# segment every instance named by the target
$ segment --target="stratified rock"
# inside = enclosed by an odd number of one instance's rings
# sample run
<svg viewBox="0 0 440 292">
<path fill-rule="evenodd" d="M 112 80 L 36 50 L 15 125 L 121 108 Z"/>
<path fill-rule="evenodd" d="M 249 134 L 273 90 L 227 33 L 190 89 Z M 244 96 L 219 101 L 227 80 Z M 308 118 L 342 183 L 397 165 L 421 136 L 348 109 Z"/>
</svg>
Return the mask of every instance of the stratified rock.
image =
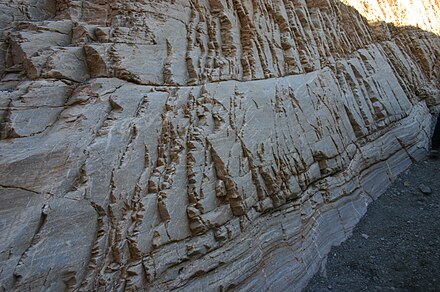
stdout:
<svg viewBox="0 0 440 292">
<path fill-rule="evenodd" d="M 298 290 L 304 287 L 331 248 L 348 237 L 370 203 L 380 195 L 397 175 L 427 154 L 440 102 L 440 44 L 438 18 L 440 8 L 435 0 L 405 1 L 403 6 L 390 5 L 392 1 L 312 0 L 207 1 L 91 1 L 87 0 L 15 1 L 0 4 L 0 255 L 0 287 L 6 291 L 59 290 L 89 291 L 174 290 Z M 408 12 L 417 9 L 418 27 L 410 27 Z"/>
</svg>

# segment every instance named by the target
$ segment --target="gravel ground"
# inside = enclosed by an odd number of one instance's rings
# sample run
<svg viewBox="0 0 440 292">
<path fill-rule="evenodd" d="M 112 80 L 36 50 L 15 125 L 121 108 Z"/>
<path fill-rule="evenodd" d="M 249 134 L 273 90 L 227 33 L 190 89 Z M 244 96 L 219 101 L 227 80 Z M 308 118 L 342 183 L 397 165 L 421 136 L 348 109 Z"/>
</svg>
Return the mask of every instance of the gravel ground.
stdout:
<svg viewBox="0 0 440 292">
<path fill-rule="evenodd" d="M 332 248 L 325 267 L 310 282 L 304 291 L 310 292 L 327 291 L 440 291 L 440 158 L 432 156 L 426 161 L 416 164 L 398 178 L 388 190 L 376 201 L 371 204 L 366 215 L 355 228 L 352 236 L 340 246 Z"/>
</svg>

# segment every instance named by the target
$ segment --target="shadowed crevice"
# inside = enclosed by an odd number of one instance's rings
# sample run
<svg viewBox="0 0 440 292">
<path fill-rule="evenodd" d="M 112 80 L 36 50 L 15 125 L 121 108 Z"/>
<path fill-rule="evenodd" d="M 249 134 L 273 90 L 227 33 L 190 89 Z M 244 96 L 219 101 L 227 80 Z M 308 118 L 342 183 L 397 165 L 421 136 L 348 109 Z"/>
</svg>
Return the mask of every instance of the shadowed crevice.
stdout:
<svg viewBox="0 0 440 292">
<path fill-rule="evenodd" d="M 437 121 L 432 138 L 432 148 L 436 150 L 440 149 L 440 115 L 438 118 L 437 116 Z"/>
</svg>

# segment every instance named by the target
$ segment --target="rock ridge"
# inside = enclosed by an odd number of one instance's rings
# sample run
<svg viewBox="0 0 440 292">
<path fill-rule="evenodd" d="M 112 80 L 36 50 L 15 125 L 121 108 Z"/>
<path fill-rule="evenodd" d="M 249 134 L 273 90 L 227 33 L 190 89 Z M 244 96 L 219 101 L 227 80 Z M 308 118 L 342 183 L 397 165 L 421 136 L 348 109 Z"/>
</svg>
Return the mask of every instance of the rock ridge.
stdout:
<svg viewBox="0 0 440 292">
<path fill-rule="evenodd" d="M 46 290 L 50 291 L 195 290 L 297 290 L 304 287 L 332 247 L 347 238 L 372 201 L 378 197 L 398 174 L 426 155 L 440 107 L 440 42 L 437 19 L 440 8 L 434 0 L 419 1 L 419 28 L 409 26 L 407 12 L 412 6 L 392 6 L 393 1 L 279 0 L 238 1 L 232 0 L 157 1 L 27 0 L 0 3 L 0 163 L 0 288 L 6 291 Z"/>
</svg>

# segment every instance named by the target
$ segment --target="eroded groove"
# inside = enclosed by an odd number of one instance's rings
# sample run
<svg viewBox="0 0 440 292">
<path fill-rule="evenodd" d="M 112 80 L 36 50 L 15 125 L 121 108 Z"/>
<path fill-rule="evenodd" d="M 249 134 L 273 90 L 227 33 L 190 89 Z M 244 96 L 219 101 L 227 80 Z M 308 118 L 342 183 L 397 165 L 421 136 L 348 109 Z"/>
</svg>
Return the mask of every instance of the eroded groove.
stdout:
<svg viewBox="0 0 440 292">
<path fill-rule="evenodd" d="M 0 15 L 9 24 L 0 30 L 0 111 L 1 121 L 0 150 L 0 209 L 7 231 L 0 235 L 9 258 L 1 260 L 0 288 L 26 291 L 43 289 L 88 290 L 205 290 L 209 288 L 251 290 L 301 289 L 319 266 L 331 246 L 345 240 L 368 206 L 401 171 L 423 158 L 429 148 L 435 112 L 439 112 L 440 43 L 436 18 L 440 10 L 431 0 L 420 1 L 426 12 L 417 15 L 421 28 L 398 26 L 408 23 L 404 12 L 412 7 L 402 6 L 400 11 L 386 1 L 378 1 L 375 7 L 364 5 L 366 1 L 339 0 L 175 1 L 56 1 L 56 15 L 45 10 L 53 1 L 36 2 L 25 14 L 15 0 L 5 4 L 15 17 Z M 377 19 L 392 18 L 394 23 L 372 23 Z M 31 243 L 18 252 L 13 251 L 22 242 Z M 36 231 L 25 229 L 36 223 Z"/>
</svg>

